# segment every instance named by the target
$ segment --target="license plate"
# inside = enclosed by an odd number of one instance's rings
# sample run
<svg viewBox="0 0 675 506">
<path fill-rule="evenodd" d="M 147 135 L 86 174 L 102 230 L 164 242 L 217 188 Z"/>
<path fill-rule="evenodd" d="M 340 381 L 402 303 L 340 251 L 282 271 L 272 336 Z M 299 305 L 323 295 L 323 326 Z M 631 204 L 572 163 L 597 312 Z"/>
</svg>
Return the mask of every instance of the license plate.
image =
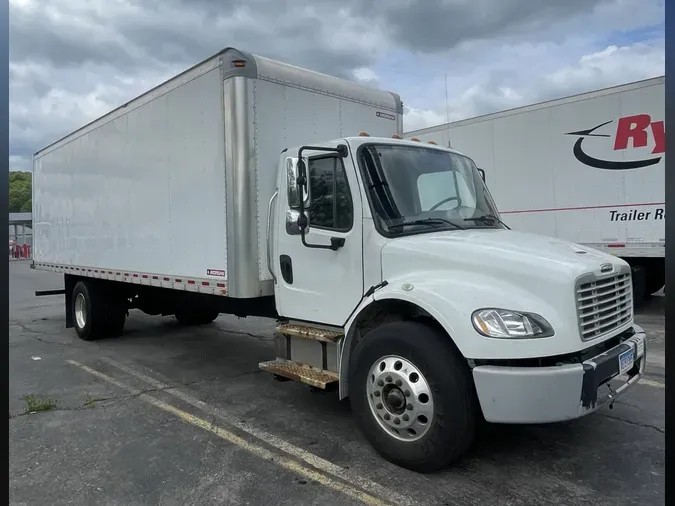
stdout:
<svg viewBox="0 0 675 506">
<path fill-rule="evenodd" d="M 634 352 L 631 348 L 631 350 L 626 351 L 619 355 L 619 375 L 623 374 L 630 370 L 633 366 L 634 362 Z"/>
</svg>

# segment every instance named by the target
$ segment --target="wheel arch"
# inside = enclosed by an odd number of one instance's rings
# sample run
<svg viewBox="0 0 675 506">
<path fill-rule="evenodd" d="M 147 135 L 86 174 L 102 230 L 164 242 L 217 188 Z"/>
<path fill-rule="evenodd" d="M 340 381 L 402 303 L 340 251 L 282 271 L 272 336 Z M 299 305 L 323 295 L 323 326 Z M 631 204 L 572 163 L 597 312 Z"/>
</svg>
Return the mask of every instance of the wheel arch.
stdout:
<svg viewBox="0 0 675 506">
<path fill-rule="evenodd" d="M 448 338 L 449 343 L 459 351 L 456 344 L 452 338 L 452 330 L 447 323 L 443 324 L 434 310 L 422 301 L 416 300 L 398 293 L 384 293 L 377 299 L 372 298 L 361 306 L 345 327 L 345 337 L 340 350 L 339 363 L 339 399 L 347 398 L 349 388 L 348 381 L 349 369 L 352 353 L 357 344 L 371 330 L 384 324 L 396 321 L 419 321 L 437 329 L 445 334 Z"/>
</svg>

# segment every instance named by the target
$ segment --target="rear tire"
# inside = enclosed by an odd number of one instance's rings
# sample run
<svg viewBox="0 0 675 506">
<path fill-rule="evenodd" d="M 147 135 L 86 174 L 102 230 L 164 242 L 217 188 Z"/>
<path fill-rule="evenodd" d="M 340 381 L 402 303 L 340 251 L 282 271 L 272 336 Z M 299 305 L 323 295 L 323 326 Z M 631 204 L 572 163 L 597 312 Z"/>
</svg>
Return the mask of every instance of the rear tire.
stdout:
<svg viewBox="0 0 675 506">
<path fill-rule="evenodd" d="M 185 309 L 176 311 L 175 317 L 179 324 L 185 326 L 205 325 L 213 322 L 219 315 L 218 311 L 210 310 Z"/>
<path fill-rule="evenodd" d="M 404 321 L 385 324 L 368 333 L 355 347 L 349 375 L 350 401 L 357 424 L 366 438 L 379 454 L 396 465 L 418 472 L 433 472 L 453 462 L 467 451 L 474 440 L 479 411 L 475 389 L 467 363 L 453 345 L 447 335 L 429 326 L 416 322 Z"/>
<path fill-rule="evenodd" d="M 78 336 L 82 340 L 89 341 L 120 334 L 122 333 L 126 317 L 126 308 L 119 304 L 115 304 L 107 294 L 103 284 L 99 284 L 88 281 L 78 281 L 73 288 L 72 305 L 73 325 Z"/>
<path fill-rule="evenodd" d="M 654 262 L 648 266 L 646 273 L 646 295 L 649 296 L 654 294 L 664 288 L 665 284 L 665 264 L 662 262 Z"/>
<path fill-rule="evenodd" d="M 644 303 L 647 296 L 646 271 L 645 267 L 641 265 L 634 265 L 631 267 L 632 273 L 633 295 L 633 302 L 634 308 L 640 308 Z"/>
</svg>

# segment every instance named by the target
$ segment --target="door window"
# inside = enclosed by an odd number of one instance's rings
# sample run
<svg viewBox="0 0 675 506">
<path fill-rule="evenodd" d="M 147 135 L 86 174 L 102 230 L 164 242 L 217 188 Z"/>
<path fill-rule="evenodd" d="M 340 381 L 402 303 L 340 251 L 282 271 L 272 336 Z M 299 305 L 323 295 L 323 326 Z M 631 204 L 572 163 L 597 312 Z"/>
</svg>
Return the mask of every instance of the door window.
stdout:
<svg viewBox="0 0 675 506">
<path fill-rule="evenodd" d="M 311 201 L 309 212 L 310 227 L 346 232 L 351 229 L 353 222 L 353 205 L 345 169 L 341 158 L 332 156 L 310 159 L 309 164 L 309 189 Z"/>
</svg>

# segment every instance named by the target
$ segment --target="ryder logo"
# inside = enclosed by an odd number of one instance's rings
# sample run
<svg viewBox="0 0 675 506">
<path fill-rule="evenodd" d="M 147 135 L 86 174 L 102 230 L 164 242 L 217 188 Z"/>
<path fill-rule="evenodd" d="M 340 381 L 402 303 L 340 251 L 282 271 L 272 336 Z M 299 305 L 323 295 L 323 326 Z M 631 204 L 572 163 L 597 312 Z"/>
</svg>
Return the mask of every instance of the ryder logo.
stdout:
<svg viewBox="0 0 675 506">
<path fill-rule="evenodd" d="M 640 114 L 631 116 L 623 117 L 618 120 L 613 144 L 613 152 L 647 147 L 652 139 L 653 147 L 649 156 L 631 160 L 614 160 L 597 158 L 588 154 L 585 150 L 587 145 L 583 143 L 590 138 L 612 138 L 610 133 L 594 133 L 614 121 L 609 121 L 598 125 L 590 129 L 566 133 L 566 135 L 578 136 L 573 148 L 573 154 L 581 163 L 594 168 L 609 170 L 622 170 L 643 168 L 651 166 L 660 162 L 665 151 L 665 126 L 664 121 L 652 121 L 651 116 L 647 114 Z"/>
</svg>

